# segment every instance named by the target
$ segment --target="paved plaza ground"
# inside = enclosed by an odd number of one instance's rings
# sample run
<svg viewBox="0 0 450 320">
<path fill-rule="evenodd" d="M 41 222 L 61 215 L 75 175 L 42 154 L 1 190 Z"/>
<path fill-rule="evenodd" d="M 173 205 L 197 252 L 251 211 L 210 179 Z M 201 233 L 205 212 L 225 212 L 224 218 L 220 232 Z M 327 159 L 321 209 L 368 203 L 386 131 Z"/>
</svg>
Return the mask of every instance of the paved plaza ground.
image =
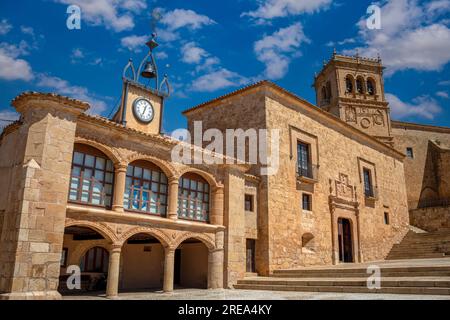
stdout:
<svg viewBox="0 0 450 320">
<path fill-rule="evenodd" d="M 295 292 L 269 291 L 243 290 L 212 290 L 190 289 L 179 289 L 170 294 L 166 294 L 159 292 L 140 292 L 120 293 L 119 300 L 450 300 L 450 296 L 415 295 L 381 294 L 342 293 Z M 106 299 L 104 293 L 96 294 L 74 296 L 64 296 L 64 300 L 102 300 Z"/>
</svg>

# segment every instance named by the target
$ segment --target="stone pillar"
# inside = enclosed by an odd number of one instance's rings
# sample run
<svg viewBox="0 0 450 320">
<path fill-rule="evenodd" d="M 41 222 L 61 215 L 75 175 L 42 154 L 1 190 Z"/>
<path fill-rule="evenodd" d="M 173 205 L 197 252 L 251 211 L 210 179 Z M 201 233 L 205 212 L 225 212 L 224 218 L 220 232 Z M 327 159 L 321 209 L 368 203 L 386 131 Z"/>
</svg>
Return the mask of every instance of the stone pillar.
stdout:
<svg viewBox="0 0 450 320">
<path fill-rule="evenodd" d="M 223 247 L 224 243 L 224 231 L 221 230 L 216 233 L 216 248 L 209 251 L 208 260 L 208 289 L 218 289 L 224 287 L 224 251 Z"/>
<path fill-rule="evenodd" d="M 168 216 L 169 218 L 174 220 L 178 219 L 178 198 L 179 178 L 177 177 L 172 177 L 170 178 L 169 179 L 169 193 L 168 198 L 169 196 L 168 203 Z"/>
<path fill-rule="evenodd" d="M 166 246 L 165 251 L 164 273 L 163 291 L 167 293 L 173 292 L 174 276 L 174 267 L 175 253 L 175 249 Z"/>
<path fill-rule="evenodd" d="M 224 205 L 224 189 L 223 185 L 218 187 L 214 188 L 212 196 L 212 207 L 210 219 L 210 223 L 214 225 L 223 225 Z"/>
<path fill-rule="evenodd" d="M 61 295 L 56 291 L 59 283 L 60 264 L 66 216 L 66 210 L 71 170 L 71 166 L 78 116 L 89 108 L 88 104 L 62 97 L 35 93 L 27 93 L 19 96 L 11 103 L 21 115 L 21 123 L 14 132 L 4 137 L 0 149 L 1 157 L 5 154 L 4 146 L 14 144 L 14 165 L 7 167 L 10 174 L 9 189 L 4 191 L 8 200 L 4 207 L 4 218 L 0 243 L 0 299 L 60 299 Z"/>
<path fill-rule="evenodd" d="M 124 212 L 124 194 L 125 190 L 126 178 L 127 165 L 123 164 L 120 164 L 115 166 L 115 176 L 114 189 L 113 202 L 112 209 L 117 212 Z"/>
<path fill-rule="evenodd" d="M 108 274 L 106 294 L 107 298 L 114 299 L 118 298 L 119 274 L 120 276 L 120 267 L 121 245 L 114 245 L 110 252 L 109 263 Z"/>
</svg>

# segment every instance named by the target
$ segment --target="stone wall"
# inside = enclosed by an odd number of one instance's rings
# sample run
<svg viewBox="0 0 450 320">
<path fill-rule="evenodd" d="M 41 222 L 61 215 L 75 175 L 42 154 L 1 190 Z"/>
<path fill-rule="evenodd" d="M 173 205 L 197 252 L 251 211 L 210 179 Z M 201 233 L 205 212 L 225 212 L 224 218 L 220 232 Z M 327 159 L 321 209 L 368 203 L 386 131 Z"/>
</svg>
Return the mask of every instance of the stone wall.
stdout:
<svg viewBox="0 0 450 320">
<path fill-rule="evenodd" d="M 444 199 L 447 195 L 444 190 L 440 190 L 440 182 L 442 181 L 448 185 L 448 172 L 450 172 L 450 164 L 448 160 L 448 153 L 444 153 L 440 167 L 438 165 L 440 156 L 434 142 L 439 141 L 445 150 L 445 145 L 450 145 L 450 128 L 444 128 L 418 125 L 399 122 L 392 122 L 392 134 L 394 138 L 395 148 L 401 152 L 406 154 L 406 148 L 412 148 L 414 154 L 414 158 L 405 158 L 405 175 L 409 206 L 410 209 L 436 204 L 441 197 L 440 193 L 445 194 Z"/>
<path fill-rule="evenodd" d="M 393 152 L 384 151 L 363 141 L 363 138 L 351 133 L 337 122 L 328 119 L 309 106 L 300 107 L 298 101 L 272 93 L 267 97 L 267 127 L 281 129 L 280 168 L 277 175 L 269 177 L 268 199 L 270 252 L 270 270 L 295 267 L 304 265 L 336 263 L 336 241 L 337 233 L 336 220 L 340 215 L 351 220 L 354 225 L 354 245 L 356 261 L 369 261 L 384 259 L 394 243 L 398 242 L 407 231 L 409 222 L 402 160 L 398 155 L 392 156 Z M 298 188 L 296 173 L 296 149 L 297 141 L 309 142 L 316 153 L 312 151 L 312 163 L 318 166 L 318 181 L 314 183 L 301 183 Z M 362 167 L 371 169 L 378 195 L 375 200 L 366 199 L 364 195 Z M 302 254 L 302 237 L 306 232 L 314 235 L 315 253 Z M 313 207 L 312 214 L 305 215 L 301 207 L 301 196 L 303 192 L 312 194 Z M 330 211 L 330 196 L 338 202 L 345 202 L 348 207 L 334 212 L 335 219 Z M 390 215 L 390 225 L 384 225 L 384 212 Z M 349 191 L 339 193 L 341 189 Z"/>
<path fill-rule="evenodd" d="M 412 225 L 429 232 L 442 231 L 450 231 L 450 206 L 442 206 L 440 207 L 433 207 L 425 208 L 410 210 L 410 221 L 411 225 Z"/>
<path fill-rule="evenodd" d="M 261 176 L 258 192 L 258 239 L 256 245 L 256 268 L 259 275 L 268 275 L 273 270 L 283 268 L 294 268 L 299 266 L 336 263 L 337 220 L 340 214 L 351 219 L 354 226 L 356 261 L 366 261 L 382 259 L 386 256 L 393 244 L 399 241 L 407 231 L 409 222 L 402 159 L 401 155 L 370 137 L 351 128 L 340 121 L 299 99 L 263 83 L 243 90 L 195 110 L 187 112 L 188 126 L 192 131 L 194 121 L 202 121 L 203 129 L 214 128 L 222 130 L 230 128 L 280 129 L 280 166 L 277 174 L 270 176 Z M 319 166 L 318 182 L 299 182 L 296 176 L 296 156 L 297 140 L 312 144 L 312 164 Z M 374 176 L 374 183 L 378 190 L 378 198 L 374 200 L 365 199 L 363 192 L 362 167 L 369 167 Z M 310 193 L 313 197 L 313 212 L 304 212 L 301 208 L 301 193 Z M 331 198 L 348 206 L 344 211 L 330 208 Z M 302 248 L 302 238 L 305 234 L 314 236 L 313 247 L 309 241 L 308 248 Z M 252 166 L 250 173 L 260 176 L 260 166 Z M 384 225 L 384 212 L 390 214 L 390 225 Z M 243 268 L 245 264 L 243 255 L 239 260 Z M 341 194 L 338 187 L 351 192 Z M 233 230 L 234 223 L 227 225 L 229 230 Z"/>
</svg>

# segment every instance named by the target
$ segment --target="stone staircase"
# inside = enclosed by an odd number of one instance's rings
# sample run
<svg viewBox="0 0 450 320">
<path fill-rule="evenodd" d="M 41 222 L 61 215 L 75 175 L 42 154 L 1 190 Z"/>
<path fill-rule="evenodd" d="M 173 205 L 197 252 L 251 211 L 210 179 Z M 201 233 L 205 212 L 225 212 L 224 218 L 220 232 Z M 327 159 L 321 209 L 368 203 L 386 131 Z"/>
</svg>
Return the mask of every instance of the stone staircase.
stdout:
<svg viewBox="0 0 450 320">
<path fill-rule="evenodd" d="M 430 232 L 420 232 L 416 230 L 412 231 L 409 231 L 405 237 L 399 244 L 395 244 L 386 259 L 388 260 L 411 259 L 441 258 L 446 256 L 450 257 L 450 231 Z"/>
<path fill-rule="evenodd" d="M 439 259 L 399 260 L 376 262 L 369 264 L 349 264 L 334 266 L 307 268 L 292 270 L 277 270 L 269 277 L 250 277 L 239 280 L 234 287 L 238 289 L 284 291 L 317 292 L 375 293 L 450 295 L 450 258 L 443 258 Z M 367 269 L 371 265 L 378 265 L 381 269 L 381 289 L 369 289 L 367 285 L 368 276 Z"/>
</svg>

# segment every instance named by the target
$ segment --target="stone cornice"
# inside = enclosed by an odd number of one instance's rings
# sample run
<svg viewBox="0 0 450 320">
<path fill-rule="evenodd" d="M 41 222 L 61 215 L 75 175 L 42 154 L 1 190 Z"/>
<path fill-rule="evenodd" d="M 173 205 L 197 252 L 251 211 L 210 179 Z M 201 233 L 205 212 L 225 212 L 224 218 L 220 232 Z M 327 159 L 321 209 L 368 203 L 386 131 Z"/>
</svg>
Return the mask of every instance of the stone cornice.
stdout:
<svg viewBox="0 0 450 320">
<path fill-rule="evenodd" d="M 429 131 L 434 132 L 445 133 L 450 134 L 450 127 L 445 127 L 428 125 L 413 123 L 398 121 L 391 121 L 392 128 L 399 129 L 415 130 L 420 131 Z"/>
<path fill-rule="evenodd" d="M 52 93 L 44 93 L 34 92 L 28 91 L 30 92 L 25 92 L 13 99 L 11 103 L 16 109 L 19 113 L 23 113 L 25 107 L 29 106 L 46 108 L 50 107 L 49 103 L 53 105 L 58 107 L 63 108 L 67 111 L 76 114 L 80 114 L 88 110 L 91 107 L 88 103 L 78 100 Z"/>
<path fill-rule="evenodd" d="M 405 155 L 383 143 L 379 141 L 370 135 L 350 125 L 333 115 L 321 109 L 309 102 L 299 97 L 295 94 L 269 81 L 265 80 L 240 89 L 220 97 L 187 110 L 182 113 L 185 115 L 196 112 L 203 108 L 213 107 L 218 105 L 226 100 L 237 97 L 252 91 L 260 89 L 267 89 L 272 91 L 275 95 L 289 99 L 297 107 L 305 109 L 326 120 L 340 127 L 345 134 L 350 137 L 358 136 L 368 143 L 372 147 L 390 155 L 399 160 L 404 160 Z"/>
<path fill-rule="evenodd" d="M 78 214 L 83 215 L 85 214 L 91 217 L 96 217 L 115 222 L 120 223 L 124 221 L 128 221 L 133 224 L 146 226 L 150 225 L 152 227 L 163 227 L 180 230 L 187 230 L 195 232 L 214 232 L 222 230 L 226 230 L 224 226 L 214 225 L 192 221 L 183 220 L 179 219 L 175 220 L 154 216 L 129 212 L 120 213 L 105 209 L 79 205 L 72 204 L 68 204 L 66 209 L 68 215 Z"/>
</svg>

